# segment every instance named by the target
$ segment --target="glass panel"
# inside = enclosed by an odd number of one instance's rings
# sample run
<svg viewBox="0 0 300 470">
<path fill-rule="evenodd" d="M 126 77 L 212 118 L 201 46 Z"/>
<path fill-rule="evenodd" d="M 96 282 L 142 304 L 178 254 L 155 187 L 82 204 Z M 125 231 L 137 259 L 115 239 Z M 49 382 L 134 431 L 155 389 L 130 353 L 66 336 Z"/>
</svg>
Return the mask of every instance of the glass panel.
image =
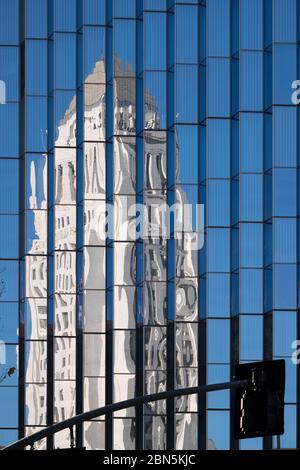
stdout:
<svg viewBox="0 0 300 470">
<path fill-rule="evenodd" d="M 85 247 L 84 250 L 84 285 L 86 289 L 105 289 L 105 249 L 101 247 Z"/>
<path fill-rule="evenodd" d="M 291 105 L 291 85 L 297 75 L 297 50 L 296 45 L 286 44 L 274 44 L 273 52 L 274 68 L 274 83 L 273 88 L 274 92 L 274 104 L 279 104 Z"/>
<path fill-rule="evenodd" d="M 0 215 L 0 258 L 19 258 L 19 220 L 18 216 L 10 215 Z"/>
<path fill-rule="evenodd" d="M 296 0 L 274 0 L 273 10 L 274 22 L 274 42 L 297 42 L 297 34 L 296 30 L 297 26 L 297 4 Z"/>
<path fill-rule="evenodd" d="M 67 294 L 56 294 L 55 297 L 55 312 L 54 310 L 55 318 L 55 329 L 54 331 L 56 336 L 75 336 L 76 328 L 76 299 L 75 295 Z"/>
<path fill-rule="evenodd" d="M 178 149 L 178 155 L 179 163 L 178 161 L 177 179 L 178 183 L 189 184 L 198 184 L 198 162 L 199 158 L 198 151 L 198 126 L 182 126 L 176 125 L 176 133 Z"/>
<path fill-rule="evenodd" d="M 19 209 L 19 187 L 18 180 L 19 162 L 16 160 L 1 159 L 0 162 L 0 213 L 17 213 Z"/>
<path fill-rule="evenodd" d="M 245 315 L 239 315 L 240 325 L 240 361 L 258 361 L 263 359 L 263 316 L 259 316 L 253 315 L 249 316 Z"/>
<path fill-rule="evenodd" d="M 230 217 L 230 201 L 231 203 L 230 194 L 230 181 L 220 180 L 208 180 L 208 200 L 207 198 L 208 206 L 208 225 L 213 226 L 229 226 L 231 222 Z"/>
<path fill-rule="evenodd" d="M 6 103 L 5 106 L 0 105 L 0 157 L 13 157 L 18 158 L 19 152 L 19 105 L 15 103 Z M 40 126 L 42 122 L 41 116 L 35 115 L 35 120 L 37 119 Z M 30 123 L 29 121 L 27 128 L 29 134 Z M 38 134 L 39 136 L 40 131 L 39 129 Z M 44 130 L 46 127 L 44 125 Z"/>
<path fill-rule="evenodd" d="M 273 178 L 274 186 L 273 192 L 274 202 L 274 216 L 296 216 L 296 203 L 297 199 L 296 190 L 296 172 L 291 169 L 281 168 L 283 169 L 275 169 Z"/>
<path fill-rule="evenodd" d="M 243 51 L 240 54 L 240 104 L 240 109 L 250 111 L 263 111 L 263 83 L 262 79 L 263 75 L 263 52 Z"/>
<path fill-rule="evenodd" d="M 286 218 L 273 218 L 273 229 L 274 251 L 274 263 L 297 263 L 297 230 L 296 219 Z"/>
<path fill-rule="evenodd" d="M 197 433 L 198 421 L 198 417 L 196 413 L 182 413 L 180 414 L 176 414 L 176 438 L 175 436 L 176 441 L 175 446 L 177 450 L 195 450 L 198 448 Z"/>
<path fill-rule="evenodd" d="M 19 0 L 12 0 L 8 2 L 2 1 L 0 5 L 0 44 L 11 45 L 19 45 Z"/>
<path fill-rule="evenodd" d="M 296 420 L 297 416 L 296 407 L 292 405 L 285 405 L 284 415 L 285 428 L 285 432 L 283 436 L 281 436 L 281 448 L 291 449 L 296 448 L 296 434 L 297 436 L 296 428 L 297 424 Z"/>
<path fill-rule="evenodd" d="M 144 181 L 145 189 L 156 189 L 161 190 L 166 186 L 167 168 L 166 141 L 166 132 L 154 132 L 144 132 Z"/>
<path fill-rule="evenodd" d="M 114 449 L 121 450 L 131 450 L 135 449 L 135 431 L 136 429 L 135 424 L 135 420 L 131 419 L 114 419 L 114 424 L 113 428 L 114 430 L 114 434 L 113 443 Z"/>
<path fill-rule="evenodd" d="M 166 61 L 167 57 L 166 46 L 166 28 L 167 24 L 166 19 L 166 15 L 161 13 L 144 13 L 143 19 L 144 35 L 144 69 L 161 70 L 166 69 Z"/>
<path fill-rule="evenodd" d="M 125 0 L 113 0 L 114 2 L 114 16 L 119 17 L 123 17 L 127 18 L 131 17 L 135 17 L 135 13 L 136 9 L 135 0 L 134 0 L 129 3 Z"/>
<path fill-rule="evenodd" d="M 229 420 L 230 416 L 229 411 L 208 411 L 207 416 L 207 449 L 212 450 L 225 450 L 229 449 Z"/>
<path fill-rule="evenodd" d="M 25 81 L 26 87 L 26 93 L 29 95 L 47 95 L 47 41 L 30 40 L 26 42 L 26 77 Z"/>
<path fill-rule="evenodd" d="M 63 251 L 59 252 L 55 252 L 55 293 L 75 293 L 76 285 L 76 253 L 70 251 L 68 252 Z"/>
<path fill-rule="evenodd" d="M 55 118 L 55 145 L 58 147 L 67 147 L 76 146 L 76 96 L 74 91 L 59 90 L 54 92 Z M 64 149 L 59 152 L 63 153 Z"/>
<path fill-rule="evenodd" d="M 197 7 L 183 6 L 177 6 L 175 11 L 176 31 L 176 62 L 188 64 L 189 63 L 198 63 L 198 52 L 197 43 L 198 33 L 197 29 L 198 9 Z"/>
<path fill-rule="evenodd" d="M 207 230 L 207 239 L 208 269 L 209 272 L 230 272 L 230 229 L 219 229 L 211 228 Z"/>
<path fill-rule="evenodd" d="M 76 395 L 75 382 L 69 381 L 54 381 L 54 423 L 63 421 L 70 418 L 76 414 L 75 409 L 75 397 Z M 60 442 L 61 445 L 62 443 L 59 435 L 58 434 L 55 443 L 56 445 Z M 70 435 L 69 430 L 66 430 L 68 435 Z M 68 448 L 68 445 L 64 446 Z"/>
<path fill-rule="evenodd" d="M 246 174 L 241 174 L 240 177 L 240 221 L 263 221 L 263 179 L 262 175 Z"/>
<path fill-rule="evenodd" d="M 273 276 L 273 282 L 274 304 L 274 309 L 296 309 L 297 285 L 296 277 L 297 275 L 296 269 L 296 265 L 280 264 L 274 265 Z"/>
<path fill-rule="evenodd" d="M 221 319 L 216 320 L 209 319 L 207 322 L 207 361 L 210 363 L 230 363 L 230 349 L 229 345 L 230 341 L 230 324 L 229 320 L 225 320 Z"/>
<path fill-rule="evenodd" d="M 135 281 L 135 244 L 126 242 L 114 242 L 114 281 L 115 285 L 134 285 Z M 121 265 L 120 265 L 119 261 L 121 258 L 123 261 Z"/>
<path fill-rule="evenodd" d="M 180 321 L 193 321 L 197 319 L 198 309 L 198 283 L 196 279 L 183 278 L 185 279 L 178 279 L 176 282 L 176 319 Z"/>
<path fill-rule="evenodd" d="M 135 134 L 136 130 L 135 128 L 136 102 L 136 80 L 132 78 L 125 78 L 122 77 L 118 78 L 114 78 L 114 84 L 115 100 L 116 104 L 114 128 L 115 128 L 115 133 L 120 135 L 124 134 L 128 135 Z"/>
<path fill-rule="evenodd" d="M 26 208 L 31 209 L 47 209 L 47 159 L 46 155 L 27 154 L 25 158 L 26 158 L 26 202 Z"/>
<path fill-rule="evenodd" d="M 150 416 L 145 418 L 145 431 L 144 442 L 145 450 L 166 450 L 166 416 Z M 158 434 L 157 429 L 160 429 L 160 432 Z"/>
<path fill-rule="evenodd" d="M 38 254 L 38 255 L 47 253 L 47 217 L 48 215 L 46 210 L 26 210 L 23 214 L 23 219 L 25 227 L 25 252 L 20 254 Z"/>
<path fill-rule="evenodd" d="M 240 267 L 254 268 L 263 267 L 263 224 L 257 223 L 242 223 L 239 228 L 240 244 Z"/>
<path fill-rule="evenodd" d="M 84 30 L 83 40 L 84 42 L 84 79 L 85 83 L 105 83 L 105 38 L 105 28 L 101 27 L 85 27 Z"/>
<path fill-rule="evenodd" d="M 263 172 L 263 152 L 264 118 L 262 113 L 240 113 L 240 172 L 257 172 L 259 173 Z"/>
<path fill-rule="evenodd" d="M 46 141 L 43 139 L 46 134 L 48 126 L 47 121 L 47 98 L 35 97 L 28 97 L 26 100 L 26 124 L 27 122 L 26 131 L 26 150 L 29 152 L 47 152 Z"/>
<path fill-rule="evenodd" d="M 101 143 L 84 143 L 84 183 L 85 199 L 105 199 L 105 189 L 106 185 L 105 178 L 105 145 Z"/>
<path fill-rule="evenodd" d="M 145 327 L 145 370 L 166 370 L 166 328 L 162 327 Z"/>
<path fill-rule="evenodd" d="M 0 446 L 4 447 L 11 443 L 12 443 L 18 440 L 18 430 L 16 429 L 14 430 L 10 429 L 6 429 L 4 430 L 0 429 Z"/>
<path fill-rule="evenodd" d="M 228 317 L 230 314 L 230 274 L 207 274 L 207 315 L 210 317 Z"/>
<path fill-rule="evenodd" d="M 274 343 L 273 351 L 274 355 L 278 357 L 290 357 L 292 349 L 292 344 L 295 340 L 297 336 L 297 314 L 294 312 L 281 311 L 273 313 L 273 345 Z"/>
<path fill-rule="evenodd" d="M 240 281 L 240 313 L 263 313 L 263 269 L 241 269 L 239 283 Z"/>
<path fill-rule="evenodd" d="M 198 87 L 198 66 L 182 66 L 178 65 L 176 69 L 176 98 L 175 96 L 176 104 L 176 122 L 183 123 L 197 123 L 198 119 L 198 97 L 197 93 Z M 189 92 L 193 89 L 193 93 Z"/>
<path fill-rule="evenodd" d="M 180 388 L 193 387 L 197 386 L 198 380 L 198 372 L 197 368 L 193 368 L 177 367 L 176 370 L 176 388 Z M 184 413 L 185 412 L 193 412 L 197 411 L 197 396 L 195 393 L 194 395 L 182 396 L 175 399 L 176 403 L 176 411 Z"/>
<path fill-rule="evenodd" d="M 84 22 L 86 24 L 105 24 L 105 4 L 106 0 L 83 0 Z"/>
<path fill-rule="evenodd" d="M 292 167 L 296 166 L 297 154 L 296 144 L 297 138 L 297 109 L 290 107 L 274 107 L 274 112 L 273 116 L 274 122 L 274 166 L 283 167 Z"/>
<path fill-rule="evenodd" d="M 45 340 L 47 337 L 47 299 L 36 298 L 36 299 L 30 298 L 25 300 L 25 335 L 26 339 Z"/>
<path fill-rule="evenodd" d="M 97 377 L 101 376 L 105 376 L 105 335 L 99 334 L 84 334 L 84 374 L 87 376 Z"/>
<path fill-rule="evenodd" d="M 114 402 L 118 402 L 127 400 L 135 397 L 136 378 L 134 374 L 114 374 L 113 378 L 114 386 Z M 128 408 L 115 412 L 114 415 L 116 417 L 124 417 L 135 416 L 135 408 Z M 121 332 L 116 332 L 113 334 L 120 333 Z"/>
<path fill-rule="evenodd" d="M 207 15 L 208 21 L 207 25 L 208 43 L 208 56 L 230 56 L 230 0 L 223 0 L 221 3 L 217 0 L 210 0 L 207 4 Z"/>
<path fill-rule="evenodd" d="M 95 290 L 84 290 L 84 331 L 90 333 L 98 333 L 105 332 L 105 318 L 106 320 L 105 311 L 105 291 Z"/>
<path fill-rule="evenodd" d="M 166 98 L 166 72 L 144 72 L 144 123 L 145 129 L 166 129 L 166 111 L 167 107 Z"/>
<path fill-rule="evenodd" d="M 84 90 L 84 139 L 88 141 L 100 141 L 105 139 L 105 95 L 106 85 L 85 85 Z"/>
<path fill-rule="evenodd" d="M 40 426 L 46 426 L 46 415 L 47 417 L 46 400 L 47 392 L 46 385 L 40 384 L 27 384 L 25 390 L 25 425 Z"/>
<path fill-rule="evenodd" d="M 176 323 L 176 367 L 197 367 L 197 352 L 198 338 L 197 334 L 198 330 L 198 325 L 195 323 Z"/>
<path fill-rule="evenodd" d="M 19 310 L 19 304 L 15 302 L 0 302 L 0 340 L 5 343 L 18 343 L 18 332 L 19 324 L 18 326 Z M 1 293 L 1 287 L 0 290 Z"/>
<path fill-rule="evenodd" d="M 230 75 L 230 59 L 211 58 L 207 60 L 207 83 L 208 117 L 229 117 L 230 115 Z M 219 77 L 223 77 L 220 82 Z"/>
<path fill-rule="evenodd" d="M 212 384 L 226 382 L 230 380 L 230 366 L 214 364 L 208 364 L 207 369 L 207 383 Z M 208 408 L 229 408 L 229 391 L 225 390 L 214 392 L 208 393 L 208 402 L 207 404 Z"/>
<path fill-rule="evenodd" d="M 114 139 L 114 192 L 117 194 L 135 194 L 135 176 L 136 154 L 136 147 L 135 138 L 118 137 Z"/>
<path fill-rule="evenodd" d="M 58 337 L 54 339 L 54 361 L 55 375 L 55 379 L 64 380 L 75 380 L 75 365 L 76 343 L 76 339 L 68 337 Z"/>
<path fill-rule="evenodd" d="M 135 373 L 135 330 L 117 330 L 113 332 L 114 336 L 114 373 Z"/>
<path fill-rule="evenodd" d="M 91 422 L 84 422 L 84 432 L 83 430 L 84 438 L 83 444 L 87 450 L 105 450 L 105 422 L 97 422 L 93 421 Z"/>
<path fill-rule="evenodd" d="M 0 387 L 0 415 L 1 425 L 4 427 L 13 427 L 17 428 L 18 424 L 18 387 Z"/>
<path fill-rule="evenodd" d="M 90 411 L 105 405 L 105 378 L 101 378 L 85 377 L 84 380 L 84 411 Z M 98 418 L 101 419 L 101 417 Z"/>
<path fill-rule="evenodd" d="M 47 0 L 39 0 L 37 3 L 36 0 L 26 0 L 26 31 L 27 37 L 34 38 L 40 38 L 47 37 Z"/>
<path fill-rule="evenodd" d="M 54 20 L 54 29 L 57 31 L 76 31 L 76 0 L 65 0 L 62 4 L 61 0 L 54 0 L 54 13 L 55 11 Z"/>
<path fill-rule="evenodd" d="M 18 293 L 19 287 L 18 289 L 19 283 L 19 261 L 10 261 L 0 260 L 0 285 L 1 301 L 18 301 L 19 294 Z"/>
<path fill-rule="evenodd" d="M 207 123 L 207 139 L 208 161 L 207 165 L 208 177 L 213 178 L 230 178 L 230 120 L 212 119 L 209 119 Z"/>
<path fill-rule="evenodd" d="M 115 20 L 113 28 L 114 34 L 114 76 L 133 76 L 135 72 L 136 62 L 135 54 L 136 52 L 135 43 L 135 39 L 136 25 L 134 21 Z M 128 7 L 128 1 L 127 4 Z"/>
<path fill-rule="evenodd" d="M 54 35 L 54 39 L 55 75 L 55 88 L 60 89 L 76 89 L 76 34 L 61 34 L 59 33 Z"/>
<path fill-rule="evenodd" d="M 25 371 L 26 382 L 35 383 L 46 383 L 47 379 L 47 345 L 46 341 L 26 341 L 25 346 Z"/>
<path fill-rule="evenodd" d="M 118 329 L 135 328 L 135 313 L 136 291 L 135 287 L 131 286 L 124 287 L 114 287 L 114 327 Z"/>
<path fill-rule="evenodd" d="M 144 323 L 147 325 L 162 325 L 166 324 L 167 309 L 166 304 L 166 291 L 167 287 L 165 282 L 161 282 L 145 281 L 144 286 Z"/>
<path fill-rule="evenodd" d="M 19 49 L 16 47 L 4 47 L 0 46 L 0 67 L 1 73 L 0 78 L 5 84 L 5 102 L 14 101 L 19 101 L 19 90 L 20 88 L 18 83 L 19 69 Z M 0 100 L 1 103 L 1 97 Z"/>
<path fill-rule="evenodd" d="M 239 5 L 240 16 L 239 20 L 240 22 L 240 49 L 263 49 L 263 3 L 259 0 L 240 0 Z"/>
</svg>

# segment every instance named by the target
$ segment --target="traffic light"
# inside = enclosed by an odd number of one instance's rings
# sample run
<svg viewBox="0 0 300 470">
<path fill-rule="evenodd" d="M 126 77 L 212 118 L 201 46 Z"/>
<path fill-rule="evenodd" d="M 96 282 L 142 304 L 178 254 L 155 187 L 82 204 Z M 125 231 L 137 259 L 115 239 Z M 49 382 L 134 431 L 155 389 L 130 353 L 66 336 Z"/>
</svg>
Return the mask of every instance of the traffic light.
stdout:
<svg viewBox="0 0 300 470">
<path fill-rule="evenodd" d="M 236 365 L 235 370 L 235 380 L 249 379 L 249 385 L 245 387 L 237 388 L 235 392 L 234 403 L 234 438 L 239 439 L 277 435 L 284 434 L 284 400 L 285 378 L 285 360 L 275 360 L 273 361 L 266 361 Z"/>
</svg>

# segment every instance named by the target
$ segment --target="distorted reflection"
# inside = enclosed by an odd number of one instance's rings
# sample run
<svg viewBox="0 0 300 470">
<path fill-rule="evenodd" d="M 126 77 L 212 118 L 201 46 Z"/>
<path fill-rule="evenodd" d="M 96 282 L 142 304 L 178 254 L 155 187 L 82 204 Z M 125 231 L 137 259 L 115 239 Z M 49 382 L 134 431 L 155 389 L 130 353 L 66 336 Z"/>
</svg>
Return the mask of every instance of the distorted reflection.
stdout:
<svg viewBox="0 0 300 470">
<path fill-rule="evenodd" d="M 76 250 L 77 198 L 79 193 L 84 220 L 81 253 L 83 261 L 83 276 L 77 283 L 82 293 L 83 319 L 83 340 L 84 410 L 91 410 L 105 403 L 106 300 L 105 296 L 106 280 L 105 213 L 107 176 L 106 172 L 107 154 L 105 113 L 106 83 L 104 58 L 100 58 L 93 66 L 91 61 L 83 89 L 84 113 L 84 132 L 81 152 L 76 149 L 77 140 L 76 99 L 73 92 L 55 92 L 57 129 L 53 158 L 55 171 L 54 180 L 54 319 L 54 421 L 58 422 L 75 414 L 76 288 L 76 263 L 79 259 Z M 135 393 L 136 343 L 136 244 L 130 240 L 127 231 L 129 224 L 124 225 L 125 209 L 136 201 L 136 181 L 136 100 L 135 57 L 119 42 L 123 57 L 115 57 L 112 85 L 114 96 L 114 113 L 113 162 L 114 168 L 113 191 L 115 215 L 113 261 L 114 270 L 113 290 L 114 318 L 113 343 L 114 347 L 113 370 L 114 401 L 132 398 Z M 166 389 L 167 301 L 167 240 L 162 237 L 162 227 L 165 222 L 156 207 L 167 203 L 166 72 L 146 72 L 144 83 L 144 186 L 143 190 L 147 221 L 152 231 L 143 242 L 144 283 L 143 288 L 145 393 L 161 392 Z M 45 339 L 47 331 L 47 257 L 42 255 L 47 253 L 47 185 L 46 156 L 28 155 L 26 166 L 27 221 L 26 270 L 26 336 L 27 340 L 26 351 L 26 384 L 27 430 L 45 424 L 46 383 L 47 351 Z M 176 242 L 176 276 L 175 283 L 176 305 L 176 331 L 176 387 L 187 387 L 197 385 L 197 316 L 198 312 L 197 253 L 192 250 L 192 235 L 186 234 Z M 146 449 L 164 449 L 166 445 L 166 402 L 148 403 L 144 408 Z M 196 442 L 195 419 L 192 412 L 197 410 L 195 396 L 176 400 L 176 440 L 179 449 Z M 176 151 L 175 172 L 176 200 L 182 208 L 188 202 L 194 204 L 197 200 L 191 168 L 183 168 L 186 160 L 180 157 L 180 142 L 184 137 L 178 138 L 175 131 Z M 135 431 L 134 408 L 116 414 L 114 421 L 114 449 L 129 449 L 135 446 Z M 84 444 L 88 448 L 103 448 L 105 423 L 101 421 L 84 422 Z M 55 445 L 60 447 L 69 445 L 69 434 L 62 432 L 55 437 Z M 77 173 L 80 164 L 83 178 L 79 181 Z"/>
</svg>

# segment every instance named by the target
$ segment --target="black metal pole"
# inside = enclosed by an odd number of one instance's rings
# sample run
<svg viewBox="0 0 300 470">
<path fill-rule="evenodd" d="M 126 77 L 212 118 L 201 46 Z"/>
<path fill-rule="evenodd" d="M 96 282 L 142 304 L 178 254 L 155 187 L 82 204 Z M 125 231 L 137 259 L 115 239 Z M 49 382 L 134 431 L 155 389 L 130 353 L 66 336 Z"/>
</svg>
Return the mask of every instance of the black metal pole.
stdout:
<svg viewBox="0 0 300 470">
<path fill-rule="evenodd" d="M 232 389 L 249 385 L 249 380 L 247 379 L 242 380 L 201 386 L 166 391 L 162 392 L 138 397 L 104 406 L 75 416 L 67 420 L 54 424 L 31 435 L 23 438 L 11 444 L 3 449 L 1 450 L 18 450 L 23 449 L 28 446 L 32 446 L 35 442 L 51 436 L 55 433 L 79 424 L 84 421 L 88 421 L 103 415 L 124 409 L 137 406 L 149 402 L 156 401 L 178 396 L 183 396 L 193 394 L 206 393 L 211 391 L 215 391 L 228 389 Z"/>
</svg>

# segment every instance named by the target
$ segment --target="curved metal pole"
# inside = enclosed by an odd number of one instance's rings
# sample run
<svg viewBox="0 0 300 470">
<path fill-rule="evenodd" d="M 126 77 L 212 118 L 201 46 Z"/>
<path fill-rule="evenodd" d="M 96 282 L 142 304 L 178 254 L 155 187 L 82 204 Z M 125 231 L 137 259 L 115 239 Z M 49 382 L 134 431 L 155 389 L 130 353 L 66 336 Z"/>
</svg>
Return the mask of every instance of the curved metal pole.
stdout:
<svg viewBox="0 0 300 470">
<path fill-rule="evenodd" d="M 23 438 L 9 445 L 1 450 L 18 450 L 23 449 L 28 446 L 32 446 L 35 442 L 53 435 L 54 434 L 65 429 L 81 423 L 84 421 L 88 421 L 103 415 L 124 409 L 144 404 L 149 402 L 162 400 L 179 396 L 184 396 L 192 394 L 196 394 L 219 390 L 232 389 L 249 385 L 249 380 L 247 379 L 242 380 L 217 384 L 207 385 L 196 387 L 186 388 L 166 391 L 138 397 L 104 406 L 75 416 L 67 420 L 54 424 L 39 431 L 29 436 Z"/>
</svg>

